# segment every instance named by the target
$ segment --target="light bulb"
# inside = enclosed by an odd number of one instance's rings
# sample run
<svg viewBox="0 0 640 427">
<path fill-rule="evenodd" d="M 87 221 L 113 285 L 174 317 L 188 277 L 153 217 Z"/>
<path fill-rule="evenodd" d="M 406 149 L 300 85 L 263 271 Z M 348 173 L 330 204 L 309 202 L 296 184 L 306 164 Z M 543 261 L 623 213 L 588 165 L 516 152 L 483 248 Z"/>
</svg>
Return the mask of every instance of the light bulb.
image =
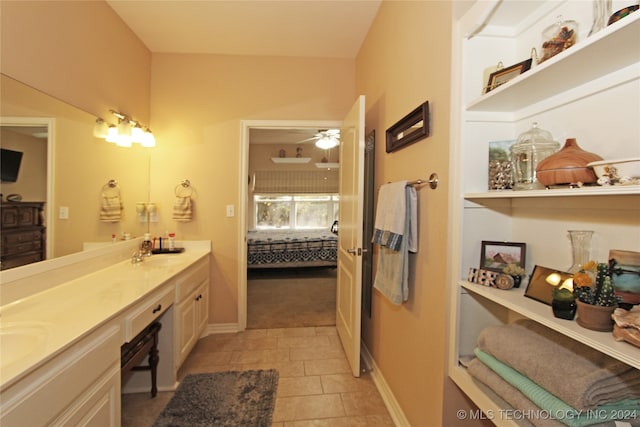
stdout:
<svg viewBox="0 0 640 427">
<path fill-rule="evenodd" d="M 126 136 L 131 137 L 132 133 L 132 129 L 131 125 L 128 120 L 121 120 L 118 125 L 118 132 L 119 136 L 125 135 Z"/>
<path fill-rule="evenodd" d="M 155 138 L 150 129 L 147 129 L 144 133 L 143 137 L 141 141 L 141 145 L 144 147 L 155 147 L 156 143 Z"/>
<path fill-rule="evenodd" d="M 141 143 L 144 137 L 144 131 L 140 125 L 136 124 L 132 129 L 131 133 L 132 135 L 132 141 L 137 143 Z"/>
<path fill-rule="evenodd" d="M 98 118 L 95 123 L 93 133 L 94 137 L 103 139 L 107 137 L 108 129 L 108 125 L 102 118 Z"/>
<path fill-rule="evenodd" d="M 110 125 L 107 132 L 106 141 L 112 143 L 116 143 L 118 139 L 118 130 L 116 126 L 114 125 Z"/>
</svg>

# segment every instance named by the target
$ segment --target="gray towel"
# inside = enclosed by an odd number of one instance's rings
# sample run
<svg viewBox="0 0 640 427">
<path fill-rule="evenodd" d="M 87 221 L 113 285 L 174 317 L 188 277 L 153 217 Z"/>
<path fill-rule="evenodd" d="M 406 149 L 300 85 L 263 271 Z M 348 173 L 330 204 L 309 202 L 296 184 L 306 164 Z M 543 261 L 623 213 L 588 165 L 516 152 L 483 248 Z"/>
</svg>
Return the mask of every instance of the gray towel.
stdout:
<svg viewBox="0 0 640 427">
<path fill-rule="evenodd" d="M 491 389 L 497 395 L 504 400 L 515 409 L 521 412 L 512 415 L 528 415 L 527 420 L 537 427 L 561 427 L 566 425 L 556 420 L 547 417 L 545 413 L 529 399 L 517 389 L 511 385 L 483 363 L 475 357 L 468 365 L 468 373 L 478 381 Z M 618 425 L 613 421 L 594 424 L 590 427 L 617 427 Z M 640 419 L 626 422 L 630 424 L 620 424 L 620 426 L 627 425 L 635 426 L 640 426 Z M 502 414 L 493 414 L 495 418 L 500 418 L 501 415 L 505 418 L 510 414 L 506 412 Z M 560 416 L 564 414 L 556 414 Z"/>
<path fill-rule="evenodd" d="M 530 320 L 522 320 L 512 324 L 488 327 L 482 331 L 478 339 L 479 348 L 527 377 L 571 406 L 579 410 L 588 410 L 600 405 L 626 399 L 640 399 L 640 371 L 626 364 Z"/>
</svg>

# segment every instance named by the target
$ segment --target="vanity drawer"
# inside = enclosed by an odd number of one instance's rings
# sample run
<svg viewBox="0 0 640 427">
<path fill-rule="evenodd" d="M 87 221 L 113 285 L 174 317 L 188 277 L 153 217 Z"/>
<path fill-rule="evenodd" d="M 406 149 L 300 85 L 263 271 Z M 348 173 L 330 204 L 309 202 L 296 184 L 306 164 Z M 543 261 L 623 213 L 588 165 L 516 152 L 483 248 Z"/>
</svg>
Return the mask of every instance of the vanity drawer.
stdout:
<svg viewBox="0 0 640 427">
<path fill-rule="evenodd" d="M 141 332 L 145 328 L 166 311 L 174 302 L 173 286 L 170 286 L 158 293 L 147 298 L 129 311 L 125 318 L 125 341 L 129 342 Z"/>
<path fill-rule="evenodd" d="M 177 285 L 176 288 L 176 301 L 181 302 L 188 296 L 203 282 L 209 278 L 209 266 L 208 257 L 199 261 L 190 268 L 184 274 L 179 276 L 176 280 Z"/>
</svg>

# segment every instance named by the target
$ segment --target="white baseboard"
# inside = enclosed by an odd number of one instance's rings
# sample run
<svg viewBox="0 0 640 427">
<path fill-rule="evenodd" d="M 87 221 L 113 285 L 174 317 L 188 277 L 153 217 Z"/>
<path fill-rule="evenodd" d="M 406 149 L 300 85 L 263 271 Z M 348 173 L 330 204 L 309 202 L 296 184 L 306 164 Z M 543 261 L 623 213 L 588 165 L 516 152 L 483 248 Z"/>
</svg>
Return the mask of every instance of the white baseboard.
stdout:
<svg viewBox="0 0 640 427">
<path fill-rule="evenodd" d="M 377 366 L 372 356 L 363 341 L 361 343 L 361 357 L 368 371 L 369 371 L 373 381 L 377 388 L 394 423 L 398 427 L 409 427 L 410 425 L 396 399 Z"/>
<path fill-rule="evenodd" d="M 235 333 L 240 331 L 239 323 L 226 323 L 224 324 L 208 324 L 201 335 L 201 338 L 213 334 Z"/>
</svg>

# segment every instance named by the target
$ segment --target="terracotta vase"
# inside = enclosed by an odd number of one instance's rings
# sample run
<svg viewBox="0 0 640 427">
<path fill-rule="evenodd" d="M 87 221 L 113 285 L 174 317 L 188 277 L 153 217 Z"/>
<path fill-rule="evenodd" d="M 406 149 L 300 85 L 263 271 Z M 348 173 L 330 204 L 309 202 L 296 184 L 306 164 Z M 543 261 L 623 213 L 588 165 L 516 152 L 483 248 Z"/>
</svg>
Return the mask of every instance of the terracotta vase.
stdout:
<svg viewBox="0 0 640 427">
<path fill-rule="evenodd" d="M 577 301 L 577 317 L 576 322 L 583 327 L 591 330 L 607 332 L 612 331 L 614 322 L 611 316 L 616 307 L 617 306 L 605 307 L 596 305 L 592 305 Z"/>
<path fill-rule="evenodd" d="M 537 165 L 536 172 L 536 176 L 539 182 L 545 186 L 573 184 L 591 184 L 597 182 L 597 178 L 593 170 L 587 166 L 588 163 L 600 160 L 604 160 L 599 155 L 588 152 L 579 147 L 575 138 L 570 138 L 566 140 L 565 144 L 559 151 L 543 160 Z"/>
</svg>

